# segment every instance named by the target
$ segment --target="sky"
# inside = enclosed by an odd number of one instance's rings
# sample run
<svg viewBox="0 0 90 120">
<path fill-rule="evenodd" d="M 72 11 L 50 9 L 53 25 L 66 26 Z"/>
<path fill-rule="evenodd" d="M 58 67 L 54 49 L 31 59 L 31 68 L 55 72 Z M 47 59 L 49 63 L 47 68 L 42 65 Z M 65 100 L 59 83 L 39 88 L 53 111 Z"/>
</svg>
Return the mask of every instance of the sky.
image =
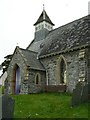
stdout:
<svg viewBox="0 0 90 120">
<path fill-rule="evenodd" d="M 13 54 L 14 51 L 16 46 L 18 45 L 20 47 L 25 49 L 30 43 L 34 38 L 34 34 L 35 30 L 33 25 L 37 20 L 41 13 L 43 9 L 43 4 L 45 5 L 45 9 L 48 15 L 52 21 L 55 25 L 54 28 L 56 28 L 68 23 L 85 16 L 88 15 L 88 4 L 89 0 L 0 0 L 0 64 L 4 61 L 4 57 L 8 55 L 9 54 Z"/>
</svg>

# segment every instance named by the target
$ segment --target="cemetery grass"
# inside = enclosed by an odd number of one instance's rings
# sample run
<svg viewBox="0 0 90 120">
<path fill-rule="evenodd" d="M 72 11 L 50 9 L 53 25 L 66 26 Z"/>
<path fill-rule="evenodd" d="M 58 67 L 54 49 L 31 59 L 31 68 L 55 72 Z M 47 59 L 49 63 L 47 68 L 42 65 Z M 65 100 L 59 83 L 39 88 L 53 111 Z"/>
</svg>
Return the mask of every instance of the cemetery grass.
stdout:
<svg viewBox="0 0 90 120">
<path fill-rule="evenodd" d="M 88 118 L 88 103 L 85 103 L 76 107 L 72 108 L 71 105 L 71 95 L 69 95 L 65 93 L 42 93 L 40 94 L 21 95 L 12 95 L 13 99 L 15 99 L 14 117 L 15 118 Z"/>
</svg>

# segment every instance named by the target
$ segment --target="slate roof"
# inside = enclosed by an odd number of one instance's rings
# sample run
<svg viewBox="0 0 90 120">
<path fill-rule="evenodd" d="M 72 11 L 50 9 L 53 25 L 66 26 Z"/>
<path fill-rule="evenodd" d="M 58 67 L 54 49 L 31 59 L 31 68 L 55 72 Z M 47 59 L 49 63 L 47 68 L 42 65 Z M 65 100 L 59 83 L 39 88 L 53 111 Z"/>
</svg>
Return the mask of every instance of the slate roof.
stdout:
<svg viewBox="0 0 90 120">
<path fill-rule="evenodd" d="M 36 25 L 41 22 L 45 21 L 51 24 L 52 25 L 54 25 L 47 14 L 45 10 L 43 10 L 43 11 L 38 19 L 34 25 Z"/>
<path fill-rule="evenodd" d="M 19 48 L 24 59 L 27 66 L 32 69 L 41 70 L 45 71 L 44 67 L 41 63 L 37 58 L 37 53 L 32 51 L 20 48 Z"/>
<path fill-rule="evenodd" d="M 27 49 L 32 51 L 39 52 L 40 50 L 40 45 L 44 42 L 44 38 L 43 40 L 37 41 L 35 43 L 35 41 L 30 44 L 27 48 Z"/>
<path fill-rule="evenodd" d="M 42 57 L 43 57 L 53 54 L 61 52 L 62 53 L 64 51 L 69 51 L 71 49 L 79 48 L 83 46 L 89 46 L 90 44 L 90 15 L 89 15 L 87 16 L 86 16 L 80 19 L 74 21 L 70 23 L 60 27 L 50 32 L 48 36 L 46 37 L 44 41 L 46 42 L 43 43 L 43 47 L 39 56 Z"/>
</svg>

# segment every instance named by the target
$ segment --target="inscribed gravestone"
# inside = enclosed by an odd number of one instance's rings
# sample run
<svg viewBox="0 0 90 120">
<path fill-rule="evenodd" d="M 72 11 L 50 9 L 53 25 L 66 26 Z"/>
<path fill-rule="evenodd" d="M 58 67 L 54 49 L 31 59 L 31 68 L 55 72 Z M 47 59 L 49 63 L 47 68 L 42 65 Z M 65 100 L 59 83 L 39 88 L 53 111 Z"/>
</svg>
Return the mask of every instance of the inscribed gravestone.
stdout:
<svg viewBox="0 0 90 120">
<path fill-rule="evenodd" d="M 5 117 L 5 119 L 7 118 L 11 119 L 9 118 L 13 118 L 14 108 L 14 104 L 15 102 L 10 96 L 6 95 L 2 95 L 4 96 L 0 96 L 0 101 L 2 101 L 2 109 L 1 113 L 2 111 L 2 116 L 1 115 L 0 118 L 1 116 L 3 120 Z"/>
</svg>

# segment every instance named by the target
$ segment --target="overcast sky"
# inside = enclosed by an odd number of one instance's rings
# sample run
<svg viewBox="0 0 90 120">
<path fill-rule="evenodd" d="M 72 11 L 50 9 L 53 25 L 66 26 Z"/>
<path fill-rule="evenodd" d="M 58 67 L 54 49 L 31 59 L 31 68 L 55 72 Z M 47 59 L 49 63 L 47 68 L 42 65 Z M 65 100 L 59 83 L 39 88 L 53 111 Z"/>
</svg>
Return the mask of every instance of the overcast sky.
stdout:
<svg viewBox="0 0 90 120">
<path fill-rule="evenodd" d="M 88 4 L 89 0 L 0 0 L 0 62 L 1 64 L 4 60 L 4 57 L 9 54 L 12 54 L 17 44 L 22 48 L 26 48 L 34 38 L 34 27 L 33 25 L 36 21 L 40 15 L 43 9 L 43 4 L 45 4 L 45 9 L 50 18 L 55 25 L 54 29 L 61 26 L 76 19 L 78 19 L 87 15 L 88 13 Z"/>
</svg>

